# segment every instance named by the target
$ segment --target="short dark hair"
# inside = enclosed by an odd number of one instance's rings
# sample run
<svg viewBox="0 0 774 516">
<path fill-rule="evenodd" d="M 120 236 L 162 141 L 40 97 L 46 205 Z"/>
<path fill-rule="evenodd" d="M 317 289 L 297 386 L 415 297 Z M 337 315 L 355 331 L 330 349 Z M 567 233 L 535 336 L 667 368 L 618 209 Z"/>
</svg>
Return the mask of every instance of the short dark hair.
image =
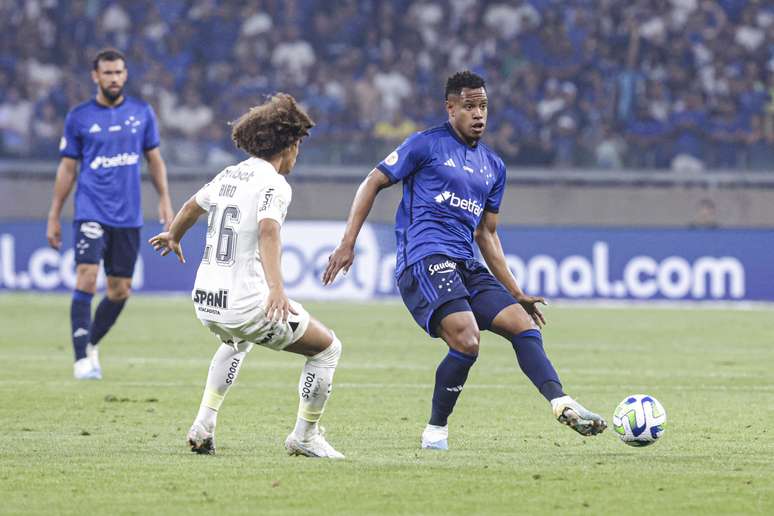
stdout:
<svg viewBox="0 0 774 516">
<path fill-rule="evenodd" d="M 284 93 L 276 93 L 261 105 L 253 107 L 232 123 L 232 139 L 237 148 L 241 149 L 253 156 L 266 159 L 274 156 L 309 134 L 309 130 L 315 125 L 312 119 L 297 103 L 291 95 Z"/>
<path fill-rule="evenodd" d="M 486 88 L 484 79 L 480 76 L 468 70 L 455 73 L 447 79 L 445 90 L 445 99 L 448 99 L 449 95 L 457 95 L 461 94 L 463 88 L 477 89 L 478 88 Z"/>
<path fill-rule="evenodd" d="M 96 72 L 98 69 L 99 62 L 104 61 L 115 61 L 120 60 L 126 63 L 126 59 L 122 53 L 116 49 L 112 48 L 106 48 L 99 51 L 96 55 L 93 61 L 93 68 Z"/>
</svg>

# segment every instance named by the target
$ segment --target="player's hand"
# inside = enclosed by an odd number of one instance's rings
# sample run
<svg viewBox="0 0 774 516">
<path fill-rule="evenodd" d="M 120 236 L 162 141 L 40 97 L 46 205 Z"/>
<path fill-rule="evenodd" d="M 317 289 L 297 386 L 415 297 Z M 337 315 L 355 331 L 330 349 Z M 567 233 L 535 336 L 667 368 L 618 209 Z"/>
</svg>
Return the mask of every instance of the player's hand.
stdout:
<svg viewBox="0 0 774 516">
<path fill-rule="evenodd" d="M 172 208 L 171 201 L 168 197 L 159 200 L 159 221 L 163 226 L 165 231 L 168 231 L 171 223 L 174 217 L 174 212 Z"/>
<path fill-rule="evenodd" d="M 335 279 L 339 272 L 343 270 L 345 274 L 348 272 L 354 260 L 355 255 L 354 251 L 354 247 L 343 244 L 340 244 L 329 257 L 327 266 L 323 274 L 322 279 L 323 285 L 330 285 Z"/>
<path fill-rule="evenodd" d="M 58 218 L 49 218 L 47 223 L 47 227 L 46 234 L 49 245 L 54 249 L 59 250 L 61 246 L 61 226 L 60 222 Z"/>
<path fill-rule="evenodd" d="M 298 315 L 298 312 L 291 306 L 290 302 L 282 288 L 270 290 L 265 302 L 266 317 L 273 322 L 279 322 L 286 323 L 290 314 Z"/>
<path fill-rule="evenodd" d="M 531 317 L 537 326 L 541 329 L 546 323 L 545 317 L 538 306 L 538 304 L 548 305 L 548 304 L 544 298 L 539 296 L 532 296 L 522 295 L 516 299 L 519 303 Z"/>
<path fill-rule="evenodd" d="M 160 251 L 161 256 L 165 256 L 171 252 L 175 253 L 181 263 L 186 263 L 181 245 L 177 240 L 173 239 L 168 231 L 166 231 L 156 235 L 147 241 L 153 246 L 155 251 Z"/>
</svg>

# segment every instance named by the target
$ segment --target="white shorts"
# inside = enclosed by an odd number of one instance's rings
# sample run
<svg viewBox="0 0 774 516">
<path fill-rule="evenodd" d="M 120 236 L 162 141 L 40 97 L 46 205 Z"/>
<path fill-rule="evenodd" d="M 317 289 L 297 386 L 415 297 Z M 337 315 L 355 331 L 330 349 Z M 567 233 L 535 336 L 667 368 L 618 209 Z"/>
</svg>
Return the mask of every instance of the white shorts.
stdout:
<svg viewBox="0 0 774 516">
<path fill-rule="evenodd" d="M 237 324 L 227 324 L 204 320 L 201 321 L 221 342 L 232 345 L 242 341 L 260 345 L 273 350 L 279 351 L 300 339 L 305 333 L 310 321 L 310 316 L 300 303 L 290 300 L 290 304 L 297 314 L 290 313 L 286 323 L 269 321 L 266 317 L 265 310 L 261 306 L 254 316 L 245 322 Z"/>
</svg>

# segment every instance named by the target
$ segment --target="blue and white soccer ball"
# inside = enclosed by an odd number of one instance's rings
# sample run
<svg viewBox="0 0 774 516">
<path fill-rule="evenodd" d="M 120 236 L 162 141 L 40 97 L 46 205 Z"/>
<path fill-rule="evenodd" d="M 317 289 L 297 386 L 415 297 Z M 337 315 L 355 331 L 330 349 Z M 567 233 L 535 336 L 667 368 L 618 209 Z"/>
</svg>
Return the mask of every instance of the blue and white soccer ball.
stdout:
<svg viewBox="0 0 774 516">
<path fill-rule="evenodd" d="M 613 416 L 613 428 L 616 433 L 625 444 L 639 447 L 651 445 L 663 435 L 666 424 L 666 413 L 661 403 L 650 395 L 630 395 L 617 406 Z"/>
</svg>

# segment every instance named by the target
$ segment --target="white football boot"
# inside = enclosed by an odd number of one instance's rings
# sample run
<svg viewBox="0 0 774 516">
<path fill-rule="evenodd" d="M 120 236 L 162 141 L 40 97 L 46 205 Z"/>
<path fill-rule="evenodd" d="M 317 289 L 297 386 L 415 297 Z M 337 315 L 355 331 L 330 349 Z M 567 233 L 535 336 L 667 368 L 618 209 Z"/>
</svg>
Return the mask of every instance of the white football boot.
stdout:
<svg viewBox="0 0 774 516">
<path fill-rule="evenodd" d="M 424 430 L 421 437 L 421 448 L 425 449 L 448 450 L 448 425 L 443 426 L 439 426 L 428 424 Z"/>
<path fill-rule="evenodd" d="M 102 373 L 101 366 L 99 360 L 99 354 L 98 347 L 93 345 L 90 342 L 86 347 L 86 353 L 87 357 L 90 361 L 95 374 L 97 378 L 95 379 L 102 379 Z"/>
<path fill-rule="evenodd" d="M 76 380 L 97 380 L 101 379 L 101 372 L 94 370 L 91 360 L 88 357 L 77 360 L 74 364 L 73 369 L 73 375 Z"/>
<path fill-rule="evenodd" d="M 564 396 L 551 400 L 552 409 L 555 416 L 560 423 L 563 423 L 582 435 L 587 436 L 593 436 L 601 433 L 607 428 L 607 424 L 602 417 L 586 409 L 576 401 L 569 396 Z"/>
<path fill-rule="evenodd" d="M 187 435 L 187 441 L 192 453 L 211 455 L 215 453 L 215 448 L 214 431 L 207 431 L 201 424 L 194 422 Z"/>
<path fill-rule="evenodd" d="M 294 456 L 303 456 L 317 458 L 344 459 L 345 456 L 333 448 L 325 439 L 322 432 L 317 432 L 307 440 L 300 440 L 293 431 L 286 437 L 285 448 L 289 455 Z"/>
</svg>

